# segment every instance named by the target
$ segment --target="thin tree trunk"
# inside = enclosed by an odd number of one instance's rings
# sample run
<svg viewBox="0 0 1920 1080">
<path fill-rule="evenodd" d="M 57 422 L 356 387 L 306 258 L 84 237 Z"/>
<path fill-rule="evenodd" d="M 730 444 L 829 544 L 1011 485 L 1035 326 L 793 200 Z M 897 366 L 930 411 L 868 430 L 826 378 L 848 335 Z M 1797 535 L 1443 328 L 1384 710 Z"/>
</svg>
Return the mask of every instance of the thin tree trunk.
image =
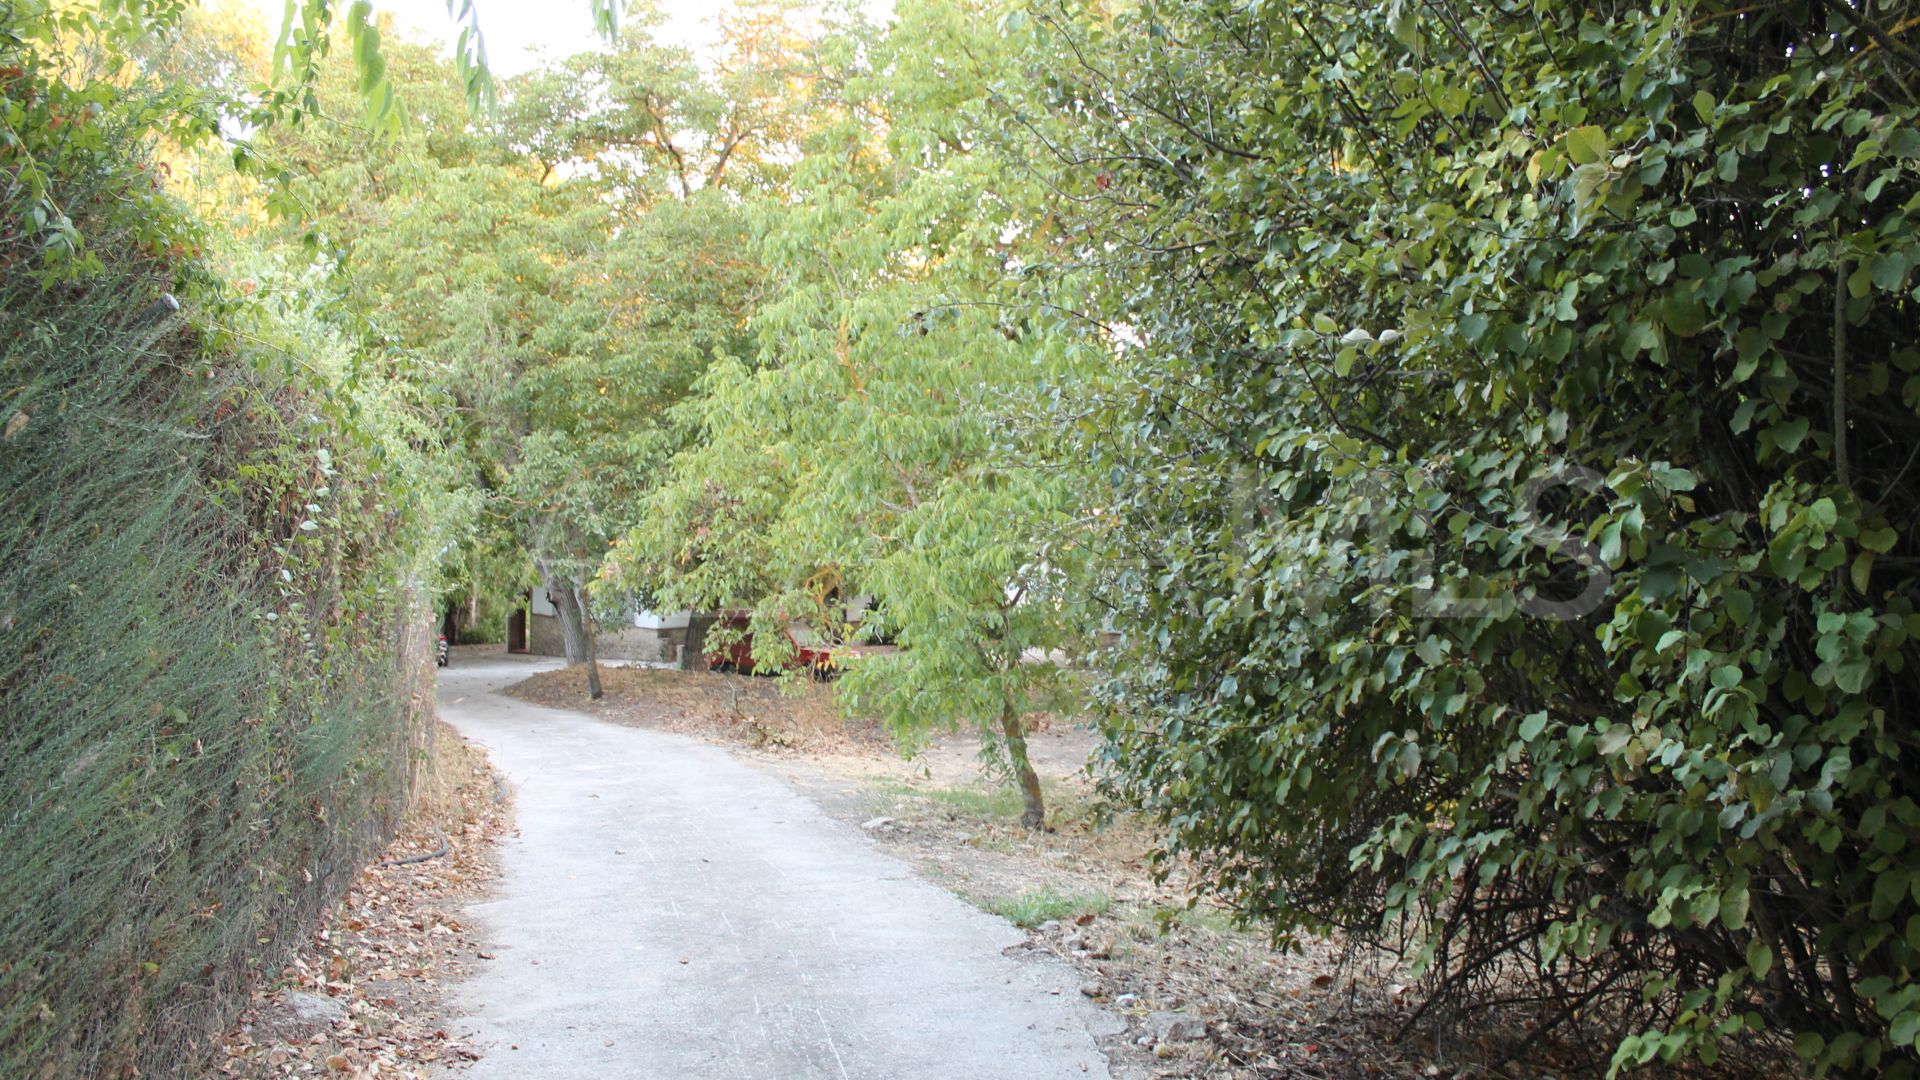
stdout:
<svg viewBox="0 0 1920 1080">
<path fill-rule="evenodd" d="M 1851 491 L 1847 422 L 1848 369 L 1847 280 L 1852 271 L 1850 261 L 1843 260 L 1838 264 L 1833 306 L 1832 413 L 1833 455 L 1838 481 L 1843 490 Z M 1838 580 L 1846 580 L 1846 574 L 1838 574 Z"/>
<path fill-rule="evenodd" d="M 1029 760 L 1023 722 L 1010 701 L 1002 705 L 1001 727 L 1009 758 L 1022 794 L 1023 802 L 1022 824 L 1028 828 L 1038 830 L 1045 826 L 1045 807 L 1040 782 Z"/>
<path fill-rule="evenodd" d="M 603 692 L 597 660 L 597 638 L 584 586 L 576 584 L 572 594 L 579 611 L 579 616 L 584 629 L 584 648 L 589 700 L 598 700 L 603 696 Z"/>
<path fill-rule="evenodd" d="M 706 671 L 705 641 L 708 631 L 718 618 L 713 614 L 697 612 L 690 615 L 689 622 L 684 634 L 678 662 L 679 671 Z"/>
</svg>

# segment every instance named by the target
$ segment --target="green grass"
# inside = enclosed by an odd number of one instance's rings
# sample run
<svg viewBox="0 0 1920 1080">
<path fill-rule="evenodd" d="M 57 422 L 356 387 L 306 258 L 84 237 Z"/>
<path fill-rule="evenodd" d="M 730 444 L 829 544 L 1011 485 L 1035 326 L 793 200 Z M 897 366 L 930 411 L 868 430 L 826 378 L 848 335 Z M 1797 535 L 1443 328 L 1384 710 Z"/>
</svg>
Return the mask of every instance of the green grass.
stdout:
<svg viewBox="0 0 1920 1080">
<path fill-rule="evenodd" d="M 1048 920 L 1063 920 L 1084 915 L 1100 915 L 1111 909 L 1112 901 L 1106 894 L 1097 892 L 1067 893 L 1049 887 L 1011 897 L 990 900 L 986 905 L 989 910 L 1024 928 L 1033 928 Z"/>
<path fill-rule="evenodd" d="M 1135 920 L 1139 925 L 1152 927 L 1158 936 L 1164 936 L 1176 928 L 1197 929 L 1223 935 L 1239 933 L 1243 928 L 1238 925 L 1230 912 L 1210 906 L 1198 906 L 1190 908 L 1183 906 L 1153 905 L 1138 912 Z"/>
<path fill-rule="evenodd" d="M 924 788 L 903 784 L 890 784 L 885 788 L 890 794 L 918 798 L 944 806 L 950 810 L 978 817 L 998 819 L 1018 819 L 1023 809 L 1022 798 L 1017 791 L 1005 788 L 986 790 L 975 788 Z"/>
</svg>

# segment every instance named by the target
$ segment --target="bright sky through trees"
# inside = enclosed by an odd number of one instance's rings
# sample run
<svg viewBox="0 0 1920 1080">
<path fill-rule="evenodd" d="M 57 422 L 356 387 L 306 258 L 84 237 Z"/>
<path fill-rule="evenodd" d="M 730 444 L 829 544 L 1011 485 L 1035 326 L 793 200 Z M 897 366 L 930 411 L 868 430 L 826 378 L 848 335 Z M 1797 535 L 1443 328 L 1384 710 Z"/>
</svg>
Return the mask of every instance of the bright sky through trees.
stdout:
<svg viewBox="0 0 1920 1080">
<path fill-rule="evenodd" d="M 596 40 L 587 0 L 478 0 L 477 7 L 492 72 L 502 78 L 533 70 L 543 58 L 556 59 L 592 49 Z M 664 19 L 651 35 L 660 43 L 684 46 L 703 56 L 719 42 L 714 19 L 727 6 L 710 0 L 658 0 Z M 376 12 L 393 15 L 408 38 L 450 45 L 459 31 L 459 24 L 448 16 L 444 0 L 375 0 Z M 283 0 L 247 0 L 263 14 L 270 34 L 277 32 L 284 9 Z M 893 8 L 892 0 L 867 0 L 862 6 L 872 18 L 883 19 Z"/>
</svg>

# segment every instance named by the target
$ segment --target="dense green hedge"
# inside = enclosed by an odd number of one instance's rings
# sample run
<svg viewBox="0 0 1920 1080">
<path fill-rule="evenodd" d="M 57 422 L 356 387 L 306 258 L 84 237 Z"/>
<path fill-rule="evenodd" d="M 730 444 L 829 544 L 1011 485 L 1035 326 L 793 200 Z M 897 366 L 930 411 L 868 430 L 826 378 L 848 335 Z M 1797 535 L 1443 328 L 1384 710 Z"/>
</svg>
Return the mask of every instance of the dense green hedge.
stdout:
<svg viewBox="0 0 1920 1080">
<path fill-rule="evenodd" d="M 1035 5 L 1036 89 L 1020 100 L 1076 121 L 1061 144 L 1082 236 L 1123 335 L 1128 390 L 1095 427 L 1095 444 L 1122 493 L 1116 541 L 1138 540 L 1125 625 L 1133 653 L 1112 690 L 1115 787 L 1161 815 L 1171 843 L 1252 914 L 1283 928 L 1336 926 L 1408 950 L 1429 970 L 1436 1010 L 1507 1004 L 1554 1034 L 1576 1025 L 1616 1049 L 1615 1066 L 1756 1047 L 1738 1031 L 1770 1032 L 1813 1068 L 1912 1075 L 1920 1018 L 1920 837 L 1915 510 L 1920 487 L 1920 352 L 1913 267 L 1920 262 L 1920 56 L 1908 42 L 1912 3 L 1278 4 L 1179 0 L 1112 15 Z"/>
<path fill-rule="evenodd" d="M 0 194 L 0 683 L 0 1076 L 200 1075 L 202 1056 L 258 974 L 271 973 L 397 823 L 424 735 L 425 615 L 411 599 L 413 520 L 396 485 L 399 464 L 370 417 L 367 386 L 348 390 L 328 373 L 339 351 L 319 326 L 284 334 L 258 310 L 224 300 L 218 283 L 197 261 L 192 225 L 149 178 L 141 149 L 179 103 L 142 100 L 107 82 L 69 85 L 28 47 L 0 38 Z M 187 306 L 173 315 L 160 298 L 171 292 Z"/>
</svg>

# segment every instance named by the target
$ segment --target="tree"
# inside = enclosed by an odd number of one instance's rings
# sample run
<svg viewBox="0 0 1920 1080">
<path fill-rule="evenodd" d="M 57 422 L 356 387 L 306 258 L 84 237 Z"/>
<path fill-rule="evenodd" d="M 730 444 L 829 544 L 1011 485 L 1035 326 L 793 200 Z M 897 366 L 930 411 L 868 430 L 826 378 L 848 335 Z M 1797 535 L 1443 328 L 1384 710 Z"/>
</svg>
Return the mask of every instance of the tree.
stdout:
<svg viewBox="0 0 1920 1080">
<path fill-rule="evenodd" d="M 1007 61 L 1006 45 L 981 7 L 904 3 L 884 37 L 855 26 L 828 48 L 848 59 L 837 117 L 810 140 L 793 173 L 792 198 L 758 204 L 758 249 L 772 276 L 770 296 L 753 317 L 761 348 L 756 363 L 728 362 L 709 369 L 688 412 L 697 431 L 615 557 L 614 580 L 695 609 L 752 608 L 758 658 L 778 665 L 789 648 L 783 627 L 795 618 L 830 636 L 889 636 L 901 651 L 851 662 L 839 697 L 848 707 L 880 715 L 909 746 L 934 729 L 968 721 L 999 751 L 1024 797 L 1023 822 L 1037 829 L 1045 819 L 1044 795 L 1024 750 L 1027 715 L 1063 706 L 1078 676 L 1055 661 L 1085 642 L 1084 610 L 1067 587 L 1085 556 L 1072 530 L 1087 489 L 1080 474 L 1048 465 L 1027 412 L 1036 383 L 1073 378 L 1091 355 L 1067 328 L 1012 301 L 1008 269 L 1051 243 L 1046 193 L 991 145 L 999 126 L 982 93 Z M 864 595 L 874 602 L 862 627 L 849 627 L 846 603 Z"/>
<path fill-rule="evenodd" d="M 1338 926 L 1358 940 L 1408 944 L 1444 1008 L 1485 1005 L 1485 980 L 1523 970 L 1539 980 L 1538 1030 L 1581 1024 L 1615 1042 L 1614 1070 L 1691 1054 L 1710 1064 L 1740 1031 L 1784 1031 L 1813 1070 L 1913 1073 L 1920 924 L 1912 867 L 1920 839 L 1908 701 L 1916 695 L 1914 376 L 1915 55 L 1894 32 L 1905 10 L 1834 3 L 1650 7 L 1422 5 L 1237 7 L 1195 2 L 1126 9 L 1039 4 L 1025 108 L 1079 121 L 1055 150 L 1083 260 L 1138 341 L 1090 448 L 1119 483 L 1127 655 L 1108 697 L 1115 789 L 1150 809 L 1211 884 L 1281 932 Z"/>
<path fill-rule="evenodd" d="M 507 491 L 531 521 L 531 540 L 549 582 L 559 582 L 570 598 L 557 603 L 563 614 L 575 606 L 580 646 L 592 660 L 592 606 L 588 595 L 611 541 L 637 520 L 643 495 L 652 488 L 679 441 L 668 413 L 710 364 L 740 348 L 741 309 L 758 279 L 758 268 L 739 255 L 744 244 L 738 210 L 714 192 L 656 205 L 590 261 L 577 265 L 566 302 L 546 310 L 536 342 L 555 359 L 523 376 L 529 432 L 521 441 Z"/>
<path fill-rule="evenodd" d="M 744 348 L 742 325 L 761 276 L 746 250 L 741 204 L 724 189 L 753 182 L 746 174 L 788 128 L 737 102 L 678 49 L 660 47 L 632 28 L 617 49 L 571 59 L 563 77 L 543 76 L 513 87 L 511 142 L 539 155 L 543 184 L 563 170 L 576 178 L 562 184 L 586 205 L 609 214 L 566 270 L 566 288 L 543 306 L 533 346 L 546 360 L 521 378 L 529 430 L 519 449 L 509 489 L 516 503 L 532 512 L 530 534 L 569 634 L 585 652 L 592 695 L 598 696 L 592 653 L 590 590 L 611 540 L 629 527 L 684 429 L 670 422 L 670 411 L 709 365 Z M 730 74 L 734 82 L 753 82 L 757 68 L 778 61 L 763 48 Z"/>
<path fill-rule="evenodd" d="M 559 612 L 568 659 L 586 665 L 590 694 L 597 683 L 592 582 L 610 538 L 629 526 L 637 497 L 674 447 L 668 411 L 712 359 L 736 349 L 757 271 L 746 258 L 740 207 L 719 189 L 652 182 L 648 155 L 621 151 L 667 132 L 686 146 L 686 160 L 711 140 L 698 126 L 715 94 L 686 56 L 630 31 L 618 50 L 570 60 L 576 79 L 603 70 L 660 77 L 645 93 L 615 82 L 601 89 L 653 100 L 653 113 L 582 111 L 579 86 L 540 75 L 508 84 L 498 127 L 474 130 L 453 72 L 415 45 L 386 42 L 387 77 L 404 90 L 410 118 L 399 133 L 372 148 L 324 124 L 278 132 L 269 147 L 298 177 L 288 185 L 288 200 L 306 209 L 300 227 L 328 230 L 321 247 L 338 251 L 344 287 L 427 394 L 440 400 L 462 464 L 448 482 L 464 488 L 496 526 L 468 534 L 475 552 L 497 546 L 496 530 L 522 543 Z M 315 96 L 324 110 L 349 102 L 357 91 L 344 64 L 321 70 Z M 740 136 L 727 157 L 749 164 L 762 155 L 755 137 Z M 706 172 L 718 180 L 729 168 L 716 158 Z M 488 565 L 463 553 L 462 564 Z"/>
<path fill-rule="evenodd" d="M 550 173 L 563 168 L 593 179 L 632 210 L 643 210 L 671 197 L 688 198 L 700 190 L 767 191 L 779 187 L 810 123 L 824 68 L 816 49 L 821 29 L 796 0 L 761 0 L 727 6 L 722 21 L 718 55 L 709 71 L 685 48 L 660 44 L 651 36 L 661 19 L 656 11 L 630 12 L 613 47 L 581 53 L 517 81 L 505 106 L 504 125 L 524 152 Z"/>
</svg>

